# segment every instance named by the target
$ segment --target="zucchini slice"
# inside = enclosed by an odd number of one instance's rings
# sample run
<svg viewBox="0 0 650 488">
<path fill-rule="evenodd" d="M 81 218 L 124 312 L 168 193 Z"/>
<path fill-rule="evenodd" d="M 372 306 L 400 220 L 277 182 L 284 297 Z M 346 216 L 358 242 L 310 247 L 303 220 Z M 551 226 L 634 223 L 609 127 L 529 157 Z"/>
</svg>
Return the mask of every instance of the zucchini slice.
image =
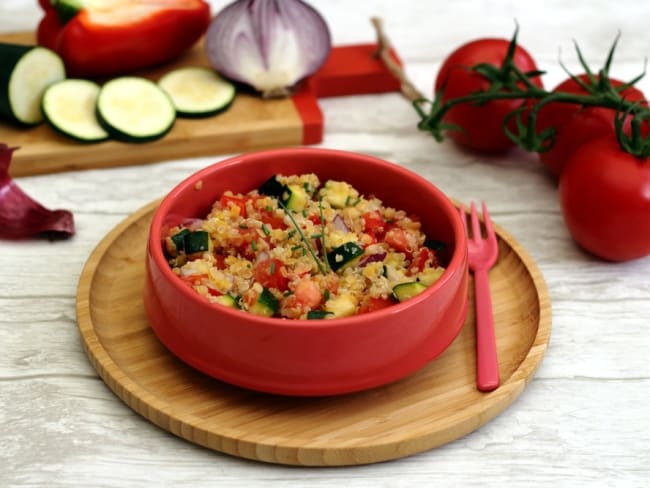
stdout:
<svg viewBox="0 0 650 488">
<path fill-rule="evenodd" d="M 346 266 L 357 262 L 359 257 L 364 254 L 364 248 L 353 242 L 347 242 L 335 248 L 327 253 L 327 259 L 330 266 L 333 271 L 338 271 Z"/>
<path fill-rule="evenodd" d="M 82 79 L 67 79 L 52 84 L 46 89 L 42 99 L 42 111 L 47 122 L 57 131 L 80 142 L 99 142 L 108 139 L 109 135 L 98 122 L 95 113 L 96 102 L 100 87 L 97 83 Z"/>
<path fill-rule="evenodd" d="M 236 91 L 234 84 L 221 78 L 216 72 L 208 68 L 200 67 L 186 67 L 170 71 L 159 80 L 158 84 L 168 95 L 171 99 L 179 116 L 194 118 L 211 116 L 226 110 L 234 100 Z"/>
<path fill-rule="evenodd" d="M 41 107 L 41 99 L 46 88 L 53 83 L 64 79 L 66 75 L 64 63 L 58 55 L 49 49 L 38 46 L 29 46 L 4 43 L 0 43 L 0 117 L 23 125 L 32 126 L 41 123 L 44 119 Z"/>
<path fill-rule="evenodd" d="M 306 208 L 309 201 L 309 196 L 306 191 L 302 186 L 294 184 L 290 184 L 286 186 L 286 190 L 283 194 L 283 202 L 287 208 L 294 211 L 299 212 Z"/>
<path fill-rule="evenodd" d="M 96 109 L 98 121 L 107 132 L 116 139 L 127 142 L 148 142 L 161 138 L 170 131 L 174 124 L 176 116 L 176 111 L 169 96 L 153 82 L 145 78 L 133 76 L 125 76 L 113 79 L 106 83 L 101 89 L 98 96 Z"/>
<path fill-rule="evenodd" d="M 279 302 L 277 298 L 265 287 L 262 292 L 259 296 L 254 304 L 250 307 L 249 311 L 257 315 L 260 315 L 268 317 L 272 317 L 277 311 L 279 307 Z"/>
<path fill-rule="evenodd" d="M 260 186 L 258 190 L 260 194 L 282 199 L 283 195 L 286 190 L 286 186 L 277 179 L 277 175 L 274 175 L 271 177 Z"/>
<path fill-rule="evenodd" d="M 183 252 L 185 251 L 185 237 L 191 232 L 185 228 L 180 231 L 171 237 L 171 240 L 175 247 L 176 253 Z"/>
<path fill-rule="evenodd" d="M 197 230 L 188 233 L 183 236 L 183 244 L 184 250 L 187 255 L 190 255 L 207 251 L 210 249 L 210 237 L 208 231 Z"/>
<path fill-rule="evenodd" d="M 309 320 L 319 320 L 326 319 L 329 317 L 334 315 L 334 313 L 330 311 L 322 310 L 309 310 L 306 317 Z"/>
<path fill-rule="evenodd" d="M 392 291 L 393 295 L 397 300 L 401 302 L 413 297 L 425 291 L 427 287 L 423 284 L 419 282 L 409 282 L 403 283 L 394 286 Z"/>
<path fill-rule="evenodd" d="M 261 186 L 258 190 L 261 194 L 274 197 L 279 199 L 281 203 L 289 209 L 297 212 L 301 211 L 307 206 L 310 197 L 304 187 L 296 184 L 292 184 L 284 185 L 277 179 L 277 175 L 274 175 Z"/>
</svg>

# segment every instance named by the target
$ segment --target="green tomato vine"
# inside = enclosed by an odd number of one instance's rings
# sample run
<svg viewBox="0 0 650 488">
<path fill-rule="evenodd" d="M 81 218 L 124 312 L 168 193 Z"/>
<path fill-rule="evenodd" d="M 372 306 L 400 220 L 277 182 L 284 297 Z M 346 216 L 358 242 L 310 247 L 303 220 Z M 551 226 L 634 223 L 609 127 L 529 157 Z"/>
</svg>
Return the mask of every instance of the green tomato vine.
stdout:
<svg viewBox="0 0 650 488">
<path fill-rule="evenodd" d="M 573 74 L 560 62 L 561 66 L 570 77 L 586 91 L 585 95 L 563 92 L 550 92 L 535 85 L 531 80 L 546 73 L 540 70 L 523 72 L 514 64 L 514 55 L 517 44 L 518 25 L 509 44 L 506 56 L 500 67 L 485 63 L 466 68 L 483 76 L 489 83 L 489 89 L 442 101 L 443 87 L 431 101 L 415 88 L 389 54 L 389 42 L 383 30 L 380 19 L 373 17 L 372 22 L 377 33 L 379 47 L 377 55 L 391 72 L 401 83 L 401 92 L 412 104 L 419 117 L 418 129 L 430 133 L 439 143 L 445 139 L 445 132 L 463 130 L 460 126 L 444 122 L 444 117 L 451 108 L 460 104 L 474 104 L 479 105 L 496 100 L 522 100 L 522 106 L 509 114 L 503 121 L 502 127 L 508 138 L 528 152 L 547 152 L 555 143 L 556 128 L 551 127 L 541 131 L 537 131 L 537 117 L 541 108 L 550 103 L 565 103 L 576 104 L 586 107 L 601 107 L 615 110 L 615 125 L 618 141 L 623 150 L 639 158 L 650 157 L 650 137 L 644 137 L 641 128 L 644 120 L 650 120 L 650 109 L 647 104 L 626 100 L 620 93 L 634 85 L 646 75 L 645 65 L 642 73 L 631 80 L 616 87 L 612 85 L 609 74 L 620 35 L 616 36 L 602 68 L 595 74 L 588 65 L 577 43 L 574 44 L 579 61 L 585 72 L 586 81 Z M 629 135 L 623 129 L 624 121 L 631 117 Z M 513 118 L 515 123 L 516 133 L 507 127 Z"/>
</svg>

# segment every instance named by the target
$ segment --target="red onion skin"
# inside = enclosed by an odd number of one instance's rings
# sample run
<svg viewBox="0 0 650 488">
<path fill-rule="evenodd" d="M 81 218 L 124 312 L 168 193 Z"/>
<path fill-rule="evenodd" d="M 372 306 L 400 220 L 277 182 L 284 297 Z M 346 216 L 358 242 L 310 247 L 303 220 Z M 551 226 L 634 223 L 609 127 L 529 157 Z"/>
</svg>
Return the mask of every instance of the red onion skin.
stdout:
<svg viewBox="0 0 650 488">
<path fill-rule="evenodd" d="M 384 253 L 377 253 L 366 256 L 360 261 L 358 267 L 362 268 L 373 262 L 381 262 L 386 258 L 387 254 L 388 253 L 382 252 Z"/>
<path fill-rule="evenodd" d="M 0 238 L 16 240 L 42 236 L 46 236 L 52 239 L 68 238 L 75 233 L 73 214 L 66 210 L 51 210 L 47 209 L 23 192 L 9 176 L 9 167 L 13 151 L 18 148 L 10 148 L 5 144 L 0 143 Z"/>
<path fill-rule="evenodd" d="M 350 232 L 349 228 L 345 223 L 341 215 L 337 214 L 334 218 L 332 222 L 333 225 L 336 230 L 344 232 Z"/>
<path fill-rule="evenodd" d="M 280 25 L 284 28 L 293 30 L 297 37 L 304 67 L 293 82 L 294 84 L 315 72 L 325 61 L 331 48 L 331 38 L 328 26 L 320 14 L 313 8 L 301 0 L 237 0 L 220 10 L 211 23 L 206 34 L 206 54 L 215 70 L 229 79 L 253 86 L 253 80 L 247 79 L 238 69 L 242 64 L 241 58 L 257 59 L 266 71 L 272 70 L 271 55 L 275 32 L 273 25 Z M 275 87 L 278 91 L 291 87 Z"/>
</svg>

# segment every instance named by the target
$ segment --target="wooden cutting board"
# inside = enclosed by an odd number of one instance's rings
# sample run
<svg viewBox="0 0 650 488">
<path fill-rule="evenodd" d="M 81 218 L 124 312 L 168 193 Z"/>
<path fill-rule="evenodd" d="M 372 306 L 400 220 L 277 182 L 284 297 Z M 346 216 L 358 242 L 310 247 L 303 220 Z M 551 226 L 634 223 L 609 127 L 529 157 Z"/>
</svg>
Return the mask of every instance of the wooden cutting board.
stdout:
<svg viewBox="0 0 650 488">
<path fill-rule="evenodd" d="M 317 98 L 366 93 L 379 93 L 399 90 L 399 83 L 373 55 L 377 47 L 371 44 L 334 47 L 327 61 L 319 71 L 303 83 L 300 88 L 290 99 L 263 100 L 257 95 L 240 91 L 231 107 L 222 114 L 202 119 L 186 119 L 178 118 L 172 130 L 163 138 L 153 142 L 137 144 L 108 141 L 96 144 L 85 144 L 74 141 L 56 132 L 46 124 L 31 128 L 16 127 L 0 120 L 0 141 L 20 149 L 14 153 L 10 173 L 14 177 L 56 172 L 159 162 L 165 160 L 243 152 L 260 149 L 320 143 L 325 129 L 323 117 Z M 183 66 L 209 66 L 202 42 L 177 60 L 160 68 L 143 71 L 137 74 L 156 80 L 168 71 Z M 35 44 L 34 33 L 0 34 L 0 41 L 21 44 Z"/>
</svg>

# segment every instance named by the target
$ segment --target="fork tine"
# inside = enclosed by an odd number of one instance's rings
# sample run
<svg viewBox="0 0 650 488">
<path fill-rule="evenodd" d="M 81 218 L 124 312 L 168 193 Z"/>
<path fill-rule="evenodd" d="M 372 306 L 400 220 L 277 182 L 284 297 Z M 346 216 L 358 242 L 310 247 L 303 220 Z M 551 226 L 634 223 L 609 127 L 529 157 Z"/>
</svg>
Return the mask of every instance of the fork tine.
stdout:
<svg viewBox="0 0 650 488">
<path fill-rule="evenodd" d="M 466 214 L 465 207 L 463 203 L 460 203 L 459 210 L 459 214 L 460 216 L 466 236 L 468 231 L 467 226 L 467 219 Z"/>
<path fill-rule="evenodd" d="M 485 201 L 482 201 L 482 210 L 484 223 L 486 234 L 488 238 L 492 239 L 496 238 L 496 236 L 487 207 Z"/>
<path fill-rule="evenodd" d="M 472 237 L 475 239 L 481 239 L 481 233 L 480 224 L 477 213 L 475 202 L 472 201 L 470 208 L 471 223 L 472 231 Z"/>
</svg>

